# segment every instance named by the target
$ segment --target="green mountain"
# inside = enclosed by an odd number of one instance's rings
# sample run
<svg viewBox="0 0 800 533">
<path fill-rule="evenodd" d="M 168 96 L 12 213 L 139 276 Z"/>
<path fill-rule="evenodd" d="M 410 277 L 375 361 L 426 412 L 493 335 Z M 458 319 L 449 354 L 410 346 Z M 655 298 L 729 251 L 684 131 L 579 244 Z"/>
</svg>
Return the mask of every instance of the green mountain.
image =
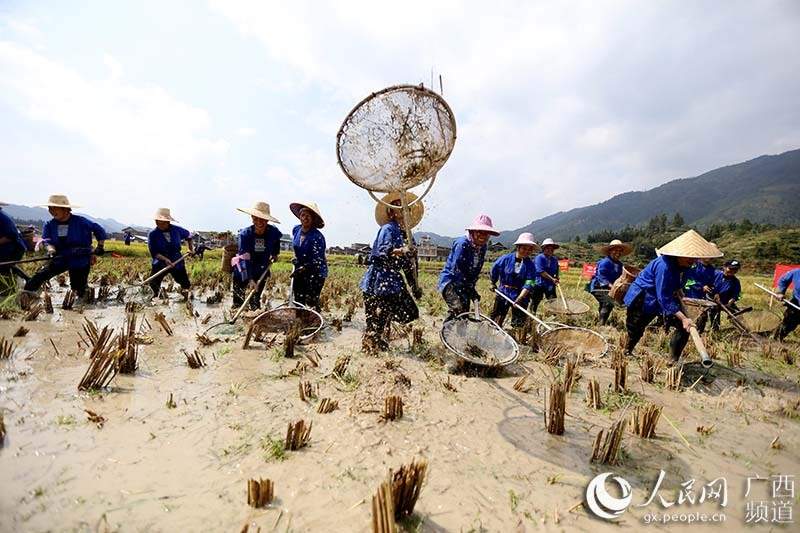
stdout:
<svg viewBox="0 0 800 533">
<path fill-rule="evenodd" d="M 598 204 L 557 213 L 534 221 L 523 227 L 502 233 L 498 240 L 504 243 L 512 243 L 520 232 L 532 231 L 538 240 L 548 237 L 563 241 L 603 230 L 617 230 L 629 225 L 634 226 L 646 223 L 654 215 L 665 213 L 670 216 L 679 212 L 686 224 L 703 228 L 713 223 L 747 219 L 753 222 L 781 225 L 800 225 L 800 153 L 800 149 L 777 155 L 765 155 L 746 162 L 720 168 L 692 178 L 676 179 L 650 190 L 624 193 Z"/>
</svg>

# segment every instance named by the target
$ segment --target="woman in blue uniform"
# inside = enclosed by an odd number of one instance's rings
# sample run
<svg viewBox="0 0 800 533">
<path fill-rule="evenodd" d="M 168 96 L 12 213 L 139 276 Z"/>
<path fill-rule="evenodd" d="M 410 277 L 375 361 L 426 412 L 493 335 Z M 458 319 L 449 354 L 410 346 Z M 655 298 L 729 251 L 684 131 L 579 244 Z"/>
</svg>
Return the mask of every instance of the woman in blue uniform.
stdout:
<svg viewBox="0 0 800 533">
<path fill-rule="evenodd" d="M 238 252 L 231 262 L 232 267 L 233 307 L 238 309 L 244 302 L 247 291 L 256 290 L 250 300 L 249 305 L 251 309 L 258 309 L 261 305 L 261 295 L 269 275 L 270 264 L 277 260 L 280 250 L 281 231 L 269 222 L 276 224 L 280 223 L 270 212 L 270 206 L 265 202 L 256 202 L 252 208 L 237 208 L 237 210 L 250 215 L 252 224 L 240 230 L 238 236 Z"/>
<path fill-rule="evenodd" d="M 740 269 L 740 262 L 737 260 L 730 260 L 725 262 L 722 269 L 715 272 L 712 290 L 709 297 L 718 303 L 724 305 L 734 312 L 738 309 L 736 303 L 740 297 L 741 293 L 741 285 L 739 280 L 736 275 Z M 706 323 L 710 322 L 712 331 L 718 331 L 720 326 L 721 309 L 717 306 L 711 307 L 700 315 L 697 320 L 698 331 L 702 332 L 705 328 Z"/>
<path fill-rule="evenodd" d="M 105 230 L 98 224 L 86 218 L 72 213 L 72 209 L 78 207 L 71 204 L 65 195 L 52 195 L 42 207 L 46 207 L 53 218 L 44 224 L 42 238 L 51 260 L 37 271 L 25 285 L 24 290 L 28 292 L 36 292 L 46 281 L 59 274 L 69 271 L 70 287 L 79 298 L 84 298 L 88 283 L 88 279 L 91 267 L 96 261 L 96 256 L 104 255 L 104 242 L 107 237 Z M 96 247 L 92 249 L 92 236 L 98 241 Z"/>
<path fill-rule="evenodd" d="M 419 318 L 419 310 L 406 285 L 406 281 L 415 288 L 414 281 L 404 280 L 402 272 L 407 272 L 408 261 L 414 261 L 413 248 L 408 246 L 404 236 L 403 215 L 400 209 L 387 207 L 386 204 L 401 206 L 399 193 L 389 193 L 382 198 L 382 203 L 378 203 L 375 210 L 375 218 L 380 227 L 369 256 L 366 261 L 369 266 L 360 283 L 364 301 L 366 318 L 366 327 L 362 341 L 362 348 L 368 352 L 388 349 L 388 326 L 392 320 L 405 324 Z M 409 223 L 412 228 L 418 224 L 425 212 L 422 203 L 418 201 L 409 207 Z M 412 193 L 404 193 L 407 204 L 411 204 L 418 198 Z M 418 298 L 422 295 L 415 290 L 414 298 Z"/>
<path fill-rule="evenodd" d="M 535 275 L 535 267 L 530 257 L 539 248 L 531 233 L 521 233 L 515 243 L 515 251 L 500 257 L 493 263 L 490 274 L 493 290 L 498 290 L 522 308 L 527 308 L 529 294 L 533 287 L 533 282 Z M 496 295 L 490 318 L 498 324 L 502 326 L 511 304 L 500 295 Z M 511 326 L 516 328 L 524 326 L 527 318 L 524 312 L 513 306 Z"/>
<path fill-rule="evenodd" d="M 793 287 L 793 295 L 788 301 L 796 306 L 800 306 L 800 268 L 789 271 L 779 279 L 777 290 L 779 294 L 779 300 L 783 301 L 786 299 L 785 294 L 791 284 Z M 782 322 L 775 333 L 775 337 L 780 340 L 784 340 L 800 323 L 800 311 L 786 304 Z"/>
<path fill-rule="evenodd" d="M 619 258 L 630 254 L 633 250 L 632 246 L 615 238 L 607 245 L 600 247 L 600 251 L 606 256 L 596 263 L 595 274 L 590 283 L 590 292 L 599 303 L 599 320 L 601 325 L 606 325 L 615 304 L 613 299 L 609 295 L 610 286 L 622 275 L 623 265 Z"/>
<path fill-rule="evenodd" d="M 535 257 L 534 262 L 536 269 L 536 275 L 534 281 L 534 285 L 531 295 L 531 311 L 535 314 L 540 303 L 545 296 L 548 300 L 556 298 L 556 286 L 560 283 L 559 278 L 559 270 L 558 259 L 554 254 L 555 250 L 561 247 L 550 238 L 546 238 L 541 245 L 542 252 Z"/>
<path fill-rule="evenodd" d="M 181 247 L 183 240 L 187 242 L 188 251 L 193 253 L 193 242 L 189 231 L 171 222 L 177 222 L 172 216 L 169 208 L 158 208 L 154 216 L 156 226 L 148 235 L 148 247 L 152 260 L 151 275 L 169 266 L 173 266 L 170 270 L 149 281 L 154 296 L 158 297 L 163 279 L 169 274 L 181 287 L 184 298 L 188 298 L 191 284 L 187 273 L 185 260 L 177 261 L 181 256 Z"/>
<path fill-rule="evenodd" d="M 715 276 L 715 269 L 711 259 L 702 259 L 697 261 L 684 273 L 683 292 L 686 298 L 704 299 L 706 295 L 711 295 L 713 291 Z"/>
<path fill-rule="evenodd" d="M 460 237 L 453 242 L 451 250 L 439 278 L 438 288 L 449 309 L 447 321 L 469 310 L 471 302 L 481 299 L 475 287 L 485 260 L 489 236 L 498 236 L 499 232 L 493 228 L 491 217 L 482 213 L 476 217 L 471 225 L 466 229 L 467 235 Z"/>
<path fill-rule="evenodd" d="M 684 314 L 680 300 L 680 291 L 682 284 L 682 275 L 697 259 L 720 257 L 721 252 L 692 229 L 655 251 L 660 255 L 650 262 L 639 274 L 625 295 L 624 302 L 627 307 L 626 327 L 628 337 L 625 349 L 625 354 L 632 355 L 634 348 L 643 335 L 646 328 L 657 316 L 663 316 L 666 328 L 674 328 L 670 341 L 670 354 L 673 361 L 678 361 L 689 338 L 689 332 L 693 324 L 692 320 Z"/>
<path fill-rule="evenodd" d="M 302 222 L 292 229 L 294 257 L 293 287 L 295 300 L 320 312 L 320 295 L 328 274 L 328 267 L 325 254 L 326 248 L 326 241 L 320 229 L 324 227 L 324 222 L 317 204 L 313 202 L 296 202 L 290 204 L 290 210 Z"/>
</svg>

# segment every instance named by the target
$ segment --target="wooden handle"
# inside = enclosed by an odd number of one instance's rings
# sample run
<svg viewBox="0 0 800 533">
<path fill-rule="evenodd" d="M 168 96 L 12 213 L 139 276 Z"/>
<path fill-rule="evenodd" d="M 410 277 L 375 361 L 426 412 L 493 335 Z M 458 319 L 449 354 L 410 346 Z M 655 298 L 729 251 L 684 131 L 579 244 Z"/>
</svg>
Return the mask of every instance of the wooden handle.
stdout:
<svg viewBox="0 0 800 533">
<path fill-rule="evenodd" d="M 701 357 L 701 363 L 704 368 L 709 368 L 714 365 L 713 361 L 708 354 L 701 337 L 696 327 L 692 325 L 689 332 L 693 342 L 699 353 Z"/>
<path fill-rule="evenodd" d="M 170 270 L 171 269 L 190 255 L 191 252 L 187 252 L 178 259 L 170 266 L 165 267 L 149 277 L 140 283 L 139 286 L 143 286 L 148 283 L 155 278 Z"/>
<path fill-rule="evenodd" d="M 235 314 L 228 323 L 233 325 L 242 313 L 247 305 L 250 301 L 270 270 L 271 265 L 273 261 L 270 261 L 267 266 L 267 267 L 260 277 L 256 284 L 256 288 L 249 291 L 244 300 L 242 304 Z"/>
<path fill-rule="evenodd" d="M 513 306 L 521 311 L 538 323 L 544 327 L 548 331 L 553 329 L 553 328 L 530 312 L 526 309 L 520 306 L 504 294 L 497 289 L 495 289 L 494 292 L 509 302 Z"/>
<path fill-rule="evenodd" d="M 566 300 L 564 293 L 564 291 L 560 288 L 560 284 L 556 286 L 560 294 L 564 308 L 565 312 L 569 312 L 569 307 Z"/>
<path fill-rule="evenodd" d="M 781 296 L 776 293 L 757 283 L 754 283 L 755 286 L 766 292 L 774 297 Z M 781 302 L 799 311 L 800 311 L 800 307 L 787 300 L 784 296 Z"/>
</svg>

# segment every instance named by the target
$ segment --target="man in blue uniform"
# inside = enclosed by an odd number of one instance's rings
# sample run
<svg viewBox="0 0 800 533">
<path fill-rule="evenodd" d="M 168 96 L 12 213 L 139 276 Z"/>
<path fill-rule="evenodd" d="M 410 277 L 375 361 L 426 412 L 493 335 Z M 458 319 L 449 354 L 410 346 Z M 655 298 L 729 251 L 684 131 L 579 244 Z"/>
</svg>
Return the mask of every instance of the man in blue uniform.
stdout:
<svg viewBox="0 0 800 533">
<path fill-rule="evenodd" d="M 590 292 L 599 303 L 599 319 L 601 326 L 606 324 L 614 308 L 615 302 L 609 295 L 610 286 L 622 275 L 623 264 L 620 260 L 621 256 L 629 255 L 633 250 L 632 246 L 617 239 L 613 239 L 608 245 L 601 246 L 600 251 L 605 254 L 604 258 L 597 262 L 595 273 L 590 283 Z"/>
<path fill-rule="evenodd" d="M 187 273 L 185 260 L 179 261 L 181 254 L 181 241 L 187 241 L 188 252 L 193 253 L 193 242 L 189 231 L 171 222 L 177 222 L 171 215 L 169 208 L 159 208 L 154 217 L 156 228 L 151 231 L 148 236 L 148 246 L 152 259 L 151 275 L 168 266 L 173 268 L 151 280 L 149 284 L 153 292 L 154 296 L 158 297 L 163 279 L 168 273 L 180 285 L 184 298 L 188 298 L 191 284 Z"/>
<path fill-rule="evenodd" d="M 786 299 L 785 294 L 791 284 L 793 287 L 793 292 L 792 296 L 788 301 L 796 306 L 800 306 L 800 268 L 789 271 L 779 279 L 777 291 L 780 295 L 779 300 L 783 301 Z M 800 323 L 800 311 L 786 304 L 783 319 L 781 324 L 775 333 L 775 337 L 780 340 L 784 340 Z"/>
<path fill-rule="evenodd" d="M 741 286 L 740 281 L 736 276 L 741 266 L 739 260 L 730 260 L 725 262 L 722 269 L 715 272 L 714 280 L 710 297 L 716 302 L 727 307 L 733 311 L 737 310 L 736 302 L 740 298 L 741 292 Z M 702 332 L 706 322 L 710 322 L 712 331 L 718 331 L 720 326 L 720 321 L 721 309 L 718 306 L 710 308 L 697 319 L 698 330 Z"/>
<path fill-rule="evenodd" d="M 625 354 L 632 355 L 634 348 L 643 335 L 646 327 L 658 316 L 662 316 L 667 328 L 674 328 L 670 341 L 670 352 L 673 362 L 678 361 L 688 340 L 690 328 L 694 325 L 691 319 L 683 313 L 680 298 L 683 272 L 691 266 L 696 259 L 720 257 L 721 253 L 718 249 L 693 230 L 689 230 L 661 248 L 656 250 L 659 256 L 648 264 L 639 274 L 625 295 L 624 302 L 627 307 L 626 328 L 628 337 L 625 349 Z"/>
<path fill-rule="evenodd" d="M 388 193 L 376 207 L 375 218 L 380 227 L 369 256 L 366 261 L 369 266 L 360 283 L 364 301 L 366 318 L 366 327 L 362 341 L 363 351 L 370 352 L 389 349 L 388 328 L 392 320 L 405 324 L 419 318 L 419 310 L 406 285 L 402 272 L 407 272 L 408 262 L 414 260 L 413 243 L 410 247 L 404 240 L 403 216 L 401 209 L 389 207 L 385 205 L 401 206 L 400 193 Z M 411 229 L 418 224 L 424 214 L 424 208 L 413 193 L 404 193 L 408 208 Z M 421 295 L 418 291 L 414 296 L 418 299 Z"/>
<path fill-rule="evenodd" d="M 78 297 L 84 298 L 88 284 L 88 279 L 91 267 L 96 261 L 96 256 L 104 255 L 104 242 L 107 237 L 105 230 L 98 224 L 84 217 L 72 213 L 72 209 L 79 206 L 70 204 L 66 196 L 53 194 L 42 207 L 46 207 L 53 218 L 44 225 L 42 237 L 51 260 L 37 271 L 24 287 L 25 292 L 36 292 L 49 279 L 65 272 L 69 272 L 70 286 Z M 97 242 L 96 248 L 92 249 L 92 239 L 93 235 Z"/>
<path fill-rule="evenodd" d="M 535 314 L 540 303 L 545 296 L 548 300 L 556 298 L 556 286 L 560 283 L 558 258 L 554 255 L 554 251 L 560 247 L 552 238 L 546 238 L 542 243 L 542 252 L 535 257 L 534 262 L 536 269 L 536 273 L 534 285 L 531 296 L 531 311 Z"/>
<path fill-rule="evenodd" d="M 453 243 L 447 259 L 439 278 L 438 289 L 448 307 L 448 315 L 446 321 L 470 310 L 470 303 L 481 299 L 475 287 L 484 263 L 489 237 L 499 235 L 498 231 L 494 229 L 491 218 L 487 215 L 481 214 L 476 217 L 471 225 L 466 229 L 467 235 L 457 238 Z"/>
<path fill-rule="evenodd" d="M 293 276 L 293 286 L 295 300 L 320 312 L 320 295 L 325 283 L 328 273 L 328 266 L 326 258 L 326 241 L 320 230 L 325 224 L 317 204 L 313 202 L 295 202 L 290 204 L 290 210 L 302 222 L 292 229 L 295 270 Z"/>
<path fill-rule="evenodd" d="M 533 281 L 535 274 L 535 267 L 530 257 L 539 247 L 531 233 L 521 233 L 515 243 L 516 250 L 497 259 L 492 266 L 490 274 L 493 290 L 498 290 L 522 308 L 527 308 L 529 294 L 533 287 Z M 498 324 L 502 326 L 511 304 L 500 295 L 496 295 L 490 318 Z M 524 312 L 515 307 L 512 310 L 512 327 L 518 328 L 524 326 L 527 318 Z"/>
<path fill-rule="evenodd" d="M 240 230 L 238 236 L 238 253 L 232 260 L 233 307 L 238 308 L 242 306 L 246 297 L 246 292 L 251 290 L 255 291 L 249 302 L 250 309 L 258 309 L 261 305 L 261 296 L 267 280 L 270 275 L 270 265 L 277 260 L 280 250 L 281 231 L 275 226 L 268 223 L 280 224 L 280 222 L 270 214 L 270 206 L 265 202 L 256 202 L 252 208 L 237 208 L 237 210 L 250 215 L 252 224 Z"/>
</svg>

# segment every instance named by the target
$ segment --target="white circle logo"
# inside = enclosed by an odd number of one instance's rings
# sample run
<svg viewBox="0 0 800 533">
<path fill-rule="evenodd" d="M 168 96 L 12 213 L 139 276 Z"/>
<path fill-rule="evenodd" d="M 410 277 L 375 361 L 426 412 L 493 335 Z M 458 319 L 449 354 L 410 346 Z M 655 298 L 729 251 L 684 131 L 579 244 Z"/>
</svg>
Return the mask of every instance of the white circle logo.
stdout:
<svg viewBox="0 0 800 533">
<path fill-rule="evenodd" d="M 598 517 L 608 520 L 612 520 L 617 518 L 622 515 L 631 503 L 632 495 L 631 485 L 625 479 L 615 475 L 613 479 L 619 486 L 622 494 L 622 498 L 616 498 L 610 495 L 605 486 L 606 479 L 614 474 L 610 472 L 606 472 L 597 476 L 591 480 L 586 489 L 586 501 L 591 511 Z"/>
</svg>

